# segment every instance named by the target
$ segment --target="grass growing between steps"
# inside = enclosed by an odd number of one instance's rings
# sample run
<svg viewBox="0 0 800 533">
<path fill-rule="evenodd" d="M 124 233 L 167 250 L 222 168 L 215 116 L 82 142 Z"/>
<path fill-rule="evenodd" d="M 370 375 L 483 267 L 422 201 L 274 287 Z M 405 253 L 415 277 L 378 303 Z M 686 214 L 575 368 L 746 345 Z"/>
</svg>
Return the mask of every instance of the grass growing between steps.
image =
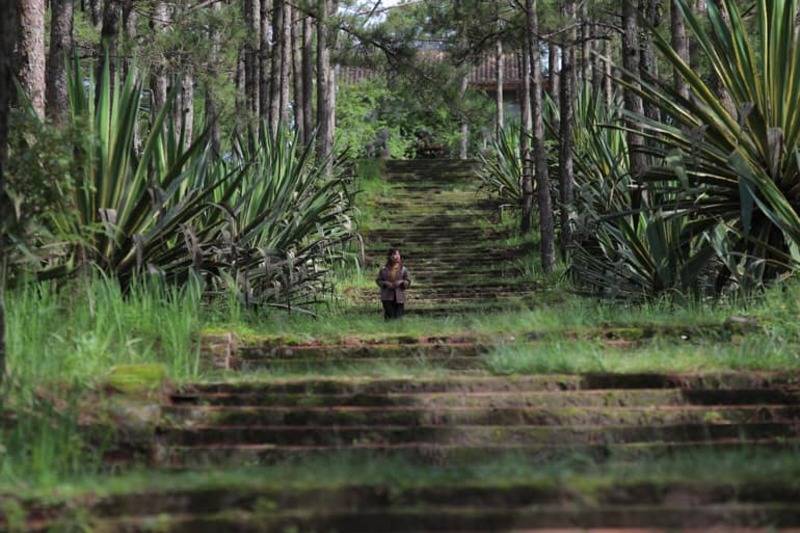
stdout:
<svg viewBox="0 0 800 533">
<path fill-rule="evenodd" d="M 800 345 L 777 342 L 765 335 L 754 335 L 731 343 L 698 342 L 694 343 L 676 343 L 674 339 L 658 339 L 642 347 L 627 349 L 611 348 L 601 342 L 579 341 L 561 341 L 527 344 L 517 344 L 496 348 L 484 357 L 488 371 L 498 375 L 550 373 L 682 373 L 725 371 L 775 371 L 800 370 Z"/>
<path fill-rule="evenodd" d="M 99 478 L 87 477 L 61 486 L 57 493 L 33 486 L 11 492 L 0 484 L 0 499 L 35 499 L 42 503 L 54 503 L 92 495 L 99 498 L 116 495 L 201 490 L 234 490 L 238 491 L 339 489 L 370 486 L 391 486 L 393 490 L 433 487 L 476 487 L 511 488 L 518 486 L 563 489 L 575 494 L 590 497 L 606 489 L 636 485 L 666 486 L 670 484 L 685 486 L 742 486 L 767 480 L 775 487 L 800 488 L 800 455 L 792 451 L 766 452 L 731 452 L 694 452 L 636 462 L 611 458 L 599 464 L 581 454 L 548 462 L 511 453 L 498 455 L 480 462 L 446 466 L 420 465 L 400 457 L 372 456 L 343 452 L 325 457 L 310 457 L 299 460 L 289 460 L 273 466 L 254 466 L 239 469 L 190 471 L 173 473 L 143 471 Z"/>
</svg>

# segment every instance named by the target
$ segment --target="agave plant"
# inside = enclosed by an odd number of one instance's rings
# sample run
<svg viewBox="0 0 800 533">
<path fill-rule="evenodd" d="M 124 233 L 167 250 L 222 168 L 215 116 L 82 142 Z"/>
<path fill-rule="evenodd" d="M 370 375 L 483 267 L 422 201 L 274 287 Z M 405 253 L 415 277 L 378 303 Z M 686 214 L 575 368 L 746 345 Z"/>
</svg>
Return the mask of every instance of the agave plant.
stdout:
<svg viewBox="0 0 800 533">
<path fill-rule="evenodd" d="M 350 218 L 352 200 L 340 171 L 341 162 L 335 162 L 333 176 L 329 178 L 325 176 L 325 166 L 315 163 L 312 143 L 303 144 L 297 135 L 283 129 L 270 136 L 265 125 L 257 131 L 249 130 L 244 137 L 237 137 L 233 144 L 233 161 L 227 165 L 238 169 L 242 181 L 234 193 L 228 196 L 227 185 L 219 185 L 214 192 L 220 197 L 215 203 L 223 208 L 216 212 L 229 222 L 223 233 L 224 245 L 218 248 L 217 260 L 227 265 L 238 288 L 248 300 L 291 302 L 289 295 L 311 294 L 310 288 L 317 288 L 325 271 L 324 266 L 351 237 L 353 229 Z"/>
<path fill-rule="evenodd" d="M 654 42 L 691 88 L 692 98 L 684 99 L 671 87 L 643 83 L 641 95 L 657 105 L 673 120 L 671 124 L 659 123 L 637 116 L 649 136 L 659 141 L 649 145 L 650 152 L 666 163 L 652 169 L 645 178 L 655 189 L 673 192 L 678 199 L 671 208 L 693 218 L 693 232 L 713 233 L 720 224 L 725 226 L 725 238 L 731 241 L 723 248 L 741 256 L 751 256 L 768 279 L 795 269 L 800 258 L 800 113 L 800 36 L 794 27 L 799 0 L 757 0 L 754 8 L 755 28 L 748 27 L 735 0 L 722 0 L 708 4 L 710 27 L 706 30 L 685 0 L 677 0 L 677 4 L 709 64 L 713 75 L 730 98 L 732 105 L 726 106 L 713 87 L 687 64 L 658 33 L 654 31 Z M 725 22 L 720 6 L 729 12 L 730 24 Z"/>
<path fill-rule="evenodd" d="M 81 172 L 77 176 L 70 211 L 52 214 L 52 223 L 61 235 L 68 235 L 73 244 L 68 253 L 70 263 L 91 263 L 127 283 L 136 272 L 146 269 L 172 275 L 183 275 L 192 266 L 201 266 L 193 262 L 191 228 L 208 206 L 215 185 L 198 187 L 193 183 L 198 167 L 208 163 L 209 150 L 206 135 L 202 134 L 186 149 L 174 139 L 171 108 L 175 95 L 171 94 L 165 106 L 153 118 L 138 154 L 133 139 L 139 123 L 141 84 L 131 71 L 123 83 L 111 79 L 107 61 L 97 84 L 85 82 L 76 59 L 68 85 L 72 121 L 86 128 L 89 142 L 75 148 L 76 157 L 81 163 Z M 211 239 L 214 233 L 206 231 L 203 236 Z"/>
<path fill-rule="evenodd" d="M 713 252 L 709 243 L 696 239 L 691 232 L 688 217 L 648 206 L 638 211 L 632 208 L 631 187 L 633 181 L 629 172 L 629 152 L 623 128 L 622 117 L 618 109 L 607 107 L 600 96 L 586 87 L 579 93 L 575 107 L 575 127 L 573 131 L 573 153 L 575 167 L 577 218 L 574 245 L 571 256 L 570 273 L 577 283 L 602 294 L 632 298 L 650 297 L 665 294 L 683 294 L 696 291 L 702 283 L 701 277 Z M 650 196 L 651 200 L 664 201 L 663 197 Z"/>
<path fill-rule="evenodd" d="M 522 161 L 519 149 L 520 143 L 520 132 L 518 126 L 509 126 L 502 129 L 498 138 L 492 141 L 491 148 L 489 155 L 481 155 L 481 169 L 479 176 L 481 183 L 480 188 L 498 199 L 503 205 L 517 208 L 522 205 Z"/>
</svg>

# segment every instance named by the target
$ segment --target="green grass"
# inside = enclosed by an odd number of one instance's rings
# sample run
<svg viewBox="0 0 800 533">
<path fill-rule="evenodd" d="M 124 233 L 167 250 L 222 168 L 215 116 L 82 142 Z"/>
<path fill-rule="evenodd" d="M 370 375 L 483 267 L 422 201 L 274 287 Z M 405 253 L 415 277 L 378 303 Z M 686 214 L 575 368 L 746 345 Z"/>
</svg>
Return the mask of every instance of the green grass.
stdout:
<svg viewBox="0 0 800 533">
<path fill-rule="evenodd" d="M 447 467 L 418 465 L 401 458 L 387 457 L 371 457 L 343 452 L 330 457 L 306 458 L 301 461 L 290 460 L 275 466 L 176 473 L 133 472 L 118 476 L 88 477 L 61 486 L 57 494 L 34 487 L 13 491 L 16 498 L 34 498 L 51 503 L 73 499 L 90 494 L 100 496 L 154 492 L 226 489 L 243 490 L 270 490 L 336 489 L 357 486 L 376 486 L 389 485 L 395 489 L 426 487 L 495 487 L 538 486 L 544 488 L 564 488 L 588 496 L 602 489 L 644 483 L 659 485 L 678 483 L 688 486 L 720 486 L 769 481 L 776 485 L 795 487 L 800 483 L 800 455 L 788 452 L 698 452 L 634 463 L 611 458 L 605 463 L 597 464 L 587 457 L 580 455 L 546 463 L 514 454 L 499 455 L 481 462 Z"/>
<path fill-rule="evenodd" d="M 677 372 L 682 373 L 728 371 L 792 371 L 800 369 L 800 352 L 797 345 L 784 344 L 775 342 L 765 335 L 754 335 L 733 343 L 721 343 L 709 342 L 689 343 L 674 339 L 662 339 L 647 343 L 643 347 L 632 349 L 609 348 L 598 341 L 550 341 L 542 343 L 509 345 L 497 348 L 484 357 L 489 369 L 496 374 L 571 373 L 638 373 Z"/>
<path fill-rule="evenodd" d="M 170 287 L 160 283 L 135 284 L 127 295 L 123 295 L 117 282 L 105 279 L 92 279 L 75 282 L 60 289 L 51 284 L 28 284 L 6 293 L 8 371 L 12 382 L 27 388 L 53 381 L 89 385 L 102 381 L 115 365 L 153 363 L 166 366 L 170 378 L 180 380 L 194 378 L 198 373 L 198 348 L 195 336 L 201 325 L 200 288 L 196 282 L 181 288 Z"/>
</svg>

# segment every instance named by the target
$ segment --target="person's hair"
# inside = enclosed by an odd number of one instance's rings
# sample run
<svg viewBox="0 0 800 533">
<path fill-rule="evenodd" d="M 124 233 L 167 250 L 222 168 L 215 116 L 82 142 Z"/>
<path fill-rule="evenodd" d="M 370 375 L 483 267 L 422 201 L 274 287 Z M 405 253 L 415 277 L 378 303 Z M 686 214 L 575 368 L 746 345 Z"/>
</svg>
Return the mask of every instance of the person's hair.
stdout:
<svg viewBox="0 0 800 533">
<path fill-rule="evenodd" d="M 388 251 L 387 256 L 386 265 L 387 267 L 391 266 L 392 262 L 392 256 L 393 256 L 395 252 L 399 252 L 401 251 L 397 248 L 392 248 Z M 400 265 L 402 266 L 402 257 L 401 255 Z"/>
</svg>

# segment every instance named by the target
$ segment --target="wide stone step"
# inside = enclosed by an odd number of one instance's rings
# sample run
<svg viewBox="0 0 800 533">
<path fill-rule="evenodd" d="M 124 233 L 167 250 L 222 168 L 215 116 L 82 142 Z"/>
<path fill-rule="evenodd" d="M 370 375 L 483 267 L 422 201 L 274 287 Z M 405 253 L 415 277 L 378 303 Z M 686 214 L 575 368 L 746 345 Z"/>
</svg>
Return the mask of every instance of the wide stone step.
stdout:
<svg viewBox="0 0 800 533">
<path fill-rule="evenodd" d="M 456 343 L 458 342 L 432 343 L 424 343 L 394 344 L 341 345 L 271 346 L 246 346 L 239 349 L 237 355 L 245 360 L 271 359 L 272 360 L 305 358 L 309 359 L 317 357 L 320 363 L 333 359 L 385 358 L 390 357 L 396 358 L 424 356 L 428 357 L 437 356 L 444 357 L 457 356 L 476 356 L 487 351 L 489 346 L 473 342 Z"/>
<path fill-rule="evenodd" d="M 389 509 L 407 506 L 436 505 L 511 509 L 535 505 L 558 505 L 573 508 L 597 509 L 601 506 L 644 505 L 667 505 L 681 502 L 687 505 L 717 505 L 731 502 L 757 504 L 796 503 L 800 497 L 800 490 L 796 485 L 783 482 L 735 484 L 725 483 L 685 483 L 622 482 L 602 485 L 591 490 L 592 498 L 589 502 L 581 489 L 547 484 L 480 485 L 476 484 L 429 486 L 405 488 L 388 487 L 383 485 L 352 485 L 335 488 L 319 488 L 309 489 L 225 486 L 220 488 L 169 491 L 155 490 L 149 492 L 106 496 L 91 506 L 92 514 L 97 518 L 139 516 L 144 509 L 149 514 L 213 513 L 236 510 L 253 511 L 265 500 L 274 502 L 275 512 L 300 507 L 310 514 L 332 507 L 343 509 Z"/>
<path fill-rule="evenodd" d="M 148 531 L 154 523 L 159 525 L 159 531 L 200 533 L 226 531 L 249 532 L 278 531 L 371 531 L 394 532 L 441 531 L 501 531 L 538 529 L 583 528 L 693 528 L 697 530 L 725 527 L 788 527 L 800 524 L 800 510 L 790 504 L 732 504 L 697 508 L 672 504 L 663 506 L 614 506 L 583 510 L 563 507 L 512 510 L 481 507 L 470 509 L 459 507 L 420 507 L 393 510 L 343 509 L 320 512 L 309 512 L 308 510 L 240 513 L 132 517 L 97 522 L 97 527 L 110 531 Z"/>
<path fill-rule="evenodd" d="M 751 439 L 794 438 L 799 436 L 800 428 L 795 424 L 769 422 L 753 423 L 652 425 L 648 426 L 498 426 L 298 426 L 195 426 L 187 428 L 167 428 L 162 430 L 162 442 L 182 446 L 192 446 L 266 444 L 294 446 L 329 446 L 346 447 L 352 444 L 392 445 L 397 444 L 432 444 L 478 446 L 493 445 L 526 445 L 535 444 L 553 446 L 593 445 L 607 443 L 690 442 L 723 439 Z"/>
<path fill-rule="evenodd" d="M 345 451 L 352 457 L 362 456 L 366 460 L 377 457 L 391 457 L 423 464 L 450 465 L 473 464 L 504 455 L 539 461 L 544 464 L 549 461 L 561 461 L 579 456 L 599 462 L 605 461 L 612 457 L 616 460 L 637 461 L 672 457 L 685 454 L 726 453 L 750 453 L 793 452 L 800 449 L 800 439 L 789 438 L 745 439 L 737 438 L 729 439 L 677 442 L 607 443 L 584 445 L 538 445 L 534 444 L 482 446 L 431 444 L 352 444 L 344 448 L 337 446 L 277 446 L 273 444 L 188 446 L 162 446 L 157 459 L 162 466 L 202 468 L 241 464 L 272 464 L 290 460 L 338 457 Z"/>
<path fill-rule="evenodd" d="M 392 357 L 334 358 L 321 360 L 317 357 L 272 359 L 268 358 L 254 358 L 241 360 L 240 369 L 244 372 L 261 370 L 277 374 L 285 373 L 311 375 L 316 374 L 353 372 L 365 374 L 378 368 L 393 368 L 397 370 L 433 371 L 454 370 L 485 373 L 490 369 L 482 358 L 474 356 L 444 355 L 419 355 L 412 357 L 406 356 Z"/>
<path fill-rule="evenodd" d="M 275 406 L 298 407 L 327 406 L 416 407 L 422 409 L 467 408 L 472 407 L 490 409 L 513 408 L 620 407 L 641 407 L 698 405 L 703 406 L 731 406 L 764 405 L 793 406 L 800 405 L 800 391 L 796 389 L 761 388 L 741 389 L 679 389 L 646 388 L 642 389 L 615 389 L 548 391 L 500 391 L 465 393 L 453 392 L 324 394 L 286 393 L 262 394 L 257 392 L 177 393 L 171 397 L 174 404 L 189 404 L 231 406 Z"/>
<path fill-rule="evenodd" d="M 186 386 L 183 392 L 196 394 L 209 393 L 283 394 L 290 393 L 316 394 L 437 393 L 547 392 L 620 389 L 739 390 L 775 389 L 794 394 L 800 387 L 800 376 L 792 373 L 748 372 L 725 372 L 688 374 L 640 373 L 541 374 L 525 376 L 479 377 L 449 376 L 445 378 L 427 377 L 408 379 L 366 378 L 353 377 L 345 379 L 321 378 L 298 380 L 271 379 L 266 381 L 197 383 Z"/>
<path fill-rule="evenodd" d="M 661 407 L 585 408 L 578 410 L 571 408 L 504 408 L 487 410 L 480 408 L 419 409 L 412 407 L 320 407 L 316 408 L 270 407 L 216 407 L 174 406 L 166 408 L 164 414 L 177 424 L 227 426 L 318 426 L 322 427 L 343 426 L 504 426 L 525 425 L 542 426 L 611 425 L 642 426 L 688 424 L 740 424 L 760 422 L 777 422 L 784 423 L 800 421 L 800 406 L 751 405 L 734 407 L 704 406 Z"/>
</svg>

